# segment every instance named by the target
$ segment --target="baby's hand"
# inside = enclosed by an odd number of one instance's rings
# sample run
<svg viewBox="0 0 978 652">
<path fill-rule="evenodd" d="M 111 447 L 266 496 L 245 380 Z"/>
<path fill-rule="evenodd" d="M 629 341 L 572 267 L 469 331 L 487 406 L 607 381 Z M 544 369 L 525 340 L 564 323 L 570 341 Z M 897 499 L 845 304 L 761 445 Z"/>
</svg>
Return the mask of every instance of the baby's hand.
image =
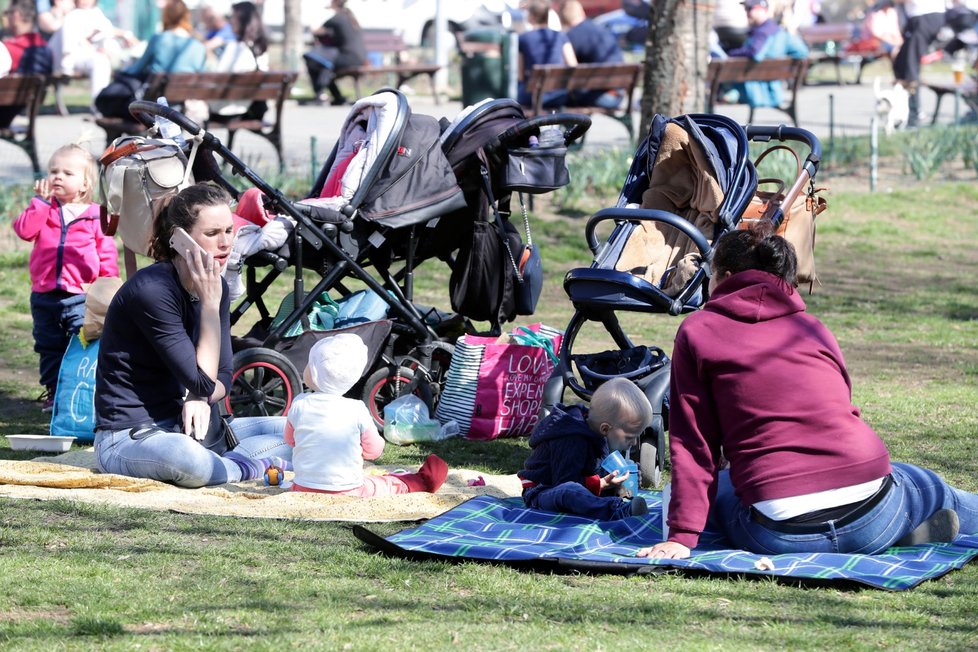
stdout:
<svg viewBox="0 0 978 652">
<path fill-rule="evenodd" d="M 51 190 L 49 182 L 47 178 L 37 179 L 34 187 L 35 193 L 42 198 L 46 200 L 50 198 L 51 194 Z"/>
<path fill-rule="evenodd" d="M 601 482 L 600 489 L 602 492 L 609 487 L 618 487 L 622 485 L 628 477 L 630 473 L 626 472 L 624 476 L 619 476 L 619 472 L 616 470 L 611 473 L 601 478 Z"/>
</svg>

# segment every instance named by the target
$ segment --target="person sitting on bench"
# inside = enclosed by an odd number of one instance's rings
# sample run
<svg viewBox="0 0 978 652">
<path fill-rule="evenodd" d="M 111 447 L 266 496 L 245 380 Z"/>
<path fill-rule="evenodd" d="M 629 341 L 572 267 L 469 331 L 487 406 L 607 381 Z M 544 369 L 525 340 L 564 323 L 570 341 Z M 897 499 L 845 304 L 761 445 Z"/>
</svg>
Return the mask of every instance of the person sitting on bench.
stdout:
<svg viewBox="0 0 978 652">
<path fill-rule="evenodd" d="M 550 4 L 547 0 L 531 0 L 527 7 L 527 16 L 532 30 L 519 35 L 519 56 L 517 98 L 521 105 L 528 106 L 534 101 L 526 86 L 534 66 L 552 64 L 571 66 L 576 66 L 578 62 L 572 46 L 566 35 L 562 32 L 548 28 Z M 566 105 L 569 93 L 565 90 L 554 90 L 546 93 L 543 99 L 542 108 L 560 107 Z"/>
<path fill-rule="evenodd" d="M 802 39 L 782 28 L 774 18 L 767 0 L 745 0 L 744 5 L 751 27 L 747 38 L 744 44 L 725 53 L 730 57 L 744 57 L 759 61 L 767 59 L 788 57 L 801 60 L 808 56 L 808 49 Z M 729 103 L 745 103 L 752 107 L 780 107 L 784 100 L 784 81 L 746 81 L 732 86 L 725 91 L 723 100 Z"/>
<path fill-rule="evenodd" d="M 623 54 L 614 35 L 608 30 L 587 18 L 582 5 L 578 0 L 565 0 L 558 13 L 579 64 L 598 63 L 622 63 L 624 59 Z M 571 91 L 569 106 L 594 106 L 610 109 L 617 109 L 626 95 L 619 89 Z"/>
<path fill-rule="evenodd" d="M 338 68 L 361 66 L 367 62 L 366 48 L 361 28 L 352 11 L 346 7 L 346 0 L 332 0 L 331 6 L 335 14 L 313 33 L 317 41 L 316 47 L 303 55 L 318 103 L 323 103 L 329 100 L 333 106 L 344 105 L 347 101 L 335 81 L 335 72 Z M 325 93 L 328 89 L 331 98 L 327 98 Z"/>
</svg>

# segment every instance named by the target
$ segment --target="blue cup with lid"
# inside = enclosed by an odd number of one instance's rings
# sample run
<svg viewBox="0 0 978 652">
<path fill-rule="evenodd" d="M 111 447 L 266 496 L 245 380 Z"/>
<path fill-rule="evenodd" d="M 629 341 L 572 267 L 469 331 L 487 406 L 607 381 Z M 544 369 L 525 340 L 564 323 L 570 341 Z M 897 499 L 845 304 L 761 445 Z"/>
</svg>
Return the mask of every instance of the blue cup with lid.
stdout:
<svg viewBox="0 0 978 652">
<path fill-rule="evenodd" d="M 627 490 L 629 490 L 633 497 L 638 495 L 639 481 L 639 471 L 638 464 L 624 458 L 620 451 L 614 450 L 601 463 L 601 467 L 607 474 L 618 470 L 618 476 L 621 477 L 628 473 L 629 475 L 623 484 Z"/>
</svg>

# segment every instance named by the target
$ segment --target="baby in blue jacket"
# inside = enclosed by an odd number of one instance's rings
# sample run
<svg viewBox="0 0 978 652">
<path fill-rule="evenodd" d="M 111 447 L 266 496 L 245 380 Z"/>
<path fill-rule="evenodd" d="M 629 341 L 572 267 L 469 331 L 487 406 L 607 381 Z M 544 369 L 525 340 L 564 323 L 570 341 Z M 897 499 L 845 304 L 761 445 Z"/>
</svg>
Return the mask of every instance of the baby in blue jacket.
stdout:
<svg viewBox="0 0 978 652">
<path fill-rule="evenodd" d="M 629 474 L 619 475 L 617 471 L 603 476 L 599 470 L 600 462 L 613 450 L 624 452 L 637 444 L 641 435 L 652 423 L 653 409 L 642 390 L 626 378 L 614 378 L 601 385 L 593 394 L 589 407 L 559 405 L 537 425 L 529 440 L 532 451 L 518 475 L 522 481 L 524 502 L 530 508 L 574 514 L 600 520 L 614 520 L 647 513 L 646 501 L 638 496 L 627 500 L 620 495 L 623 483 Z"/>
</svg>

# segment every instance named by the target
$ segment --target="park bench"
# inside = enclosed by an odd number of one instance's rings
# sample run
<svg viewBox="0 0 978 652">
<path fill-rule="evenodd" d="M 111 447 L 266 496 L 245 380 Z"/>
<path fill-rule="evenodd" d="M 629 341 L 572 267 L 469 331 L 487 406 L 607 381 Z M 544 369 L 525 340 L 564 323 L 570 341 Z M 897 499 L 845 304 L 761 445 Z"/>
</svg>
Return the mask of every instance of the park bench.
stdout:
<svg viewBox="0 0 978 652">
<path fill-rule="evenodd" d="M 227 148 L 231 149 L 237 131 L 244 130 L 260 136 L 272 144 L 278 156 L 280 169 L 284 168 L 282 148 L 281 127 L 283 105 L 297 77 L 296 72 L 267 72 L 257 71 L 240 73 L 155 73 L 148 81 L 144 97 L 153 100 L 164 95 L 170 105 L 179 105 L 189 100 L 212 101 L 240 101 L 244 103 L 263 100 L 275 102 L 274 121 L 269 125 L 261 119 L 244 119 L 231 116 L 212 115 L 205 128 L 210 128 L 211 122 L 228 130 Z M 106 131 L 107 143 L 124 134 L 137 134 L 145 132 L 145 127 L 134 119 L 111 118 L 98 118 L 95 123 Z"/>
<path fill-rule="evenodd" d="M 35 135 L 35 126 L 37 114 L 45 92 L 45 78 L 41 75 L 28 75 L 12 74 L 0 79 L 0 107 L 24 107 L 28 120 L 26 128 L 19 125 L 13 125 L 4 129 L 0 129 L 0 139 L 13 144 L 24 150 L 29 155 L 35 176 L 40 176 L 41 170 L 38 159 Z"/>
<path fill-rule="evenodd" d="M 968 79 L 960 84 L 956 84 L 952 82 L 941 82 L 921 81 L 920 86 L 927 88 L 936 94 L 937 98 L 931 124 L 935 124 L 938 118 L 942 101 L 945 95 L 955 96 L 958 92 L 965 104 L 964 110 L 970 109 L 978 112 L 978 83 L 973 79 Z"/>
<path fill-rule="evenodd" d="M 361 78 L 374 75 L 395 75 L 397 89 L 414 77 L 424 75 L 428 77 L 432 96 L 435 103 L 440 103 L 435 81 L 435 74 L 440 70 L 440 66 L 433 64 L 402 61 L 402 57 L 408 48 L 401 35 L 389 30 L 363 30 L 365 46 L 368 53 L 377 53 L 383 57 L 384 63 L 378 65 L 368 64 L 359 66 L 336 68 L 335 73 L 336 78 L 348 77 L 352 79 L 356 98 L 362 97 Z"/>
<path fill-rule="evenodd" d="M 848 23 L 821 23 L 800 28 L 798 32 L 809 48 L 809 70 L 816 65 L 828 63 L 835 66 L 838 85 L 844 85 L 841 69 L 843 63 L 852 63 L 856 70 L 855 84 L 860 84 L 863 70 L 869 64 L 880 58 L 889 57 L 888 53 L 881 48 L 868 52 L 846 52 L 847 47 L 853 40 L 858 26 Z"/>
<path fill-rule="evenodd" d="M 72 82 L 89 79 L 87 75 L 79 74 L 70 74 L 61 73 L 48 75 L 45 81 L 45 89 L 52 88 L 54 93 L 55 109 L 58 115 L 65 116 L 71 114 L 64 98 L 64 88 Z"/>
<path fill-rule="evenodd" d="M 557 65 L 535 65 L 526 84 L 526 90 L 531 96 L 531 106 L 526 108 L 527 115 L 532 116 L 545 114 L 558 109 L 550 107 L 546 108 L 542 106 L 545 94 L 555 90 L 584 91 L 607 90 L 611 89 L 623 91 L 623 99 L 618 108 L 612 109 L 593 106 L 578 106 L 574 105 L 557 108 L 570 110 L 576 113 L 606 115 L 622 123 L 628 131 L 630 140 L 634 142 L 634 125 L 632 117 L 634 93 L 644 66 L 638 63 L 613 63 L 611 64 L 582 64 L 572 67 Z"/>
<path fill-rule="evenodd" d="M 788 114 L 796 127 L 798 123 L 797 114 L 797 95 L 806 75 L 809 63 L 806 59 L 776 58 L 757 61 L 749 58 L 734 57 L 720 60 L 711 60 L 707 70 L 707 86 L 706 113 L 713 113 L 715 105 L 722 102 L 725 85 L 754 81 L 784 81 L 786 88 L 786 94 L 789 99 L 787 106 L 773 107 Z M 750 106 L 749 123 L 753 122 L 756 107 L 750 105 L 742 96 L 739 103 Z"/>
</svg>

